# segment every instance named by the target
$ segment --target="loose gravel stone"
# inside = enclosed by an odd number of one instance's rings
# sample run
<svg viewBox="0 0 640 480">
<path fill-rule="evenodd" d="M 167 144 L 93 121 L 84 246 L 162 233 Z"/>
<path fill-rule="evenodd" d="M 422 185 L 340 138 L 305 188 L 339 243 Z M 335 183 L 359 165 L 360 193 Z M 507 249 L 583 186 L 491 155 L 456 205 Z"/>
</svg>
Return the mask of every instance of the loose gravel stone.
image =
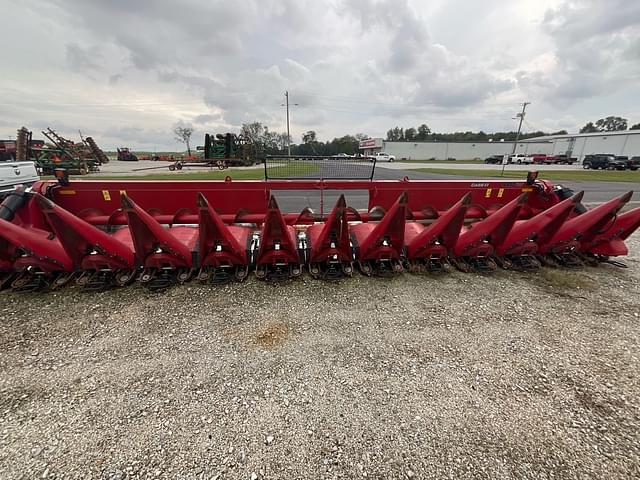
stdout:
<svg viewBox="0 0 640 480">
<path fill-rule="evenodd" d="M 0 479 L 64 478 L 128 479 L 427 478 L 484 479 L 594 478 L 621 479 L 640 478 L 640 235 L 629 239 L 628 270 L 607 265 L 575 271 L 546 269 L 534 275 L 501 270 L 491 274 L 402 275 L 396 278 L 366 278 L 358 275 L 338 283 L 315 281 L 305 276 L 294 281 L 274 284 L 256 281 L 218 286 L 190 283 L 155 294 L 136 286 L 99 293 L 85 293 L 74 287 L 39 294 L 0 293 Z"/>
</svg>

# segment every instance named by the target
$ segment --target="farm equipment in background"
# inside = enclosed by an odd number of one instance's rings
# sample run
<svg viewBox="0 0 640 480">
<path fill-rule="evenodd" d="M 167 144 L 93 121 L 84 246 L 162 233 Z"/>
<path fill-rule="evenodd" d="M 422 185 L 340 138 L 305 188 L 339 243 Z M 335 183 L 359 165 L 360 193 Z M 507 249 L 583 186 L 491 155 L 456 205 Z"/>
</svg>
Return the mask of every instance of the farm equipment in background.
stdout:
<svg viewBox="0 0 640 480">
<path fill-rule="evenodd" d="M 120 161 L 138 161 L 138 157 L 134 154 L 132 153 L 128 147 L 119 147 L 121 148 L 117 148 L 117 160 Z"/>
<path fill-rule="evenodd" d="M 299 277 L 305 269 L 316 279 L 337 279 L 351 276 L 356 268 L 364 275 L 390 276 L 405 272 L 444 272 L 452 265 L 462 271 L 489 272 L 499 267 L 528 271 L 547 265 L 573 268 L 586 264 L 595 265 L 629 253 L 624 242 L 640 225 L 640 208 L 621 213 L 632 191 L 587 211 L 580 203 L 583 195 L 538 179 L 532 171 L 525 180 L 374 180 L 363 173 L 368 160 L 364 158 L 352 178 L 344 178 L 343 171 L 359 160 L 334 158 L 327 160 L 303 160 L 306 178 L 290 179 L 279 178 L 280 159 L 263 181 L 147 181 L 69 180 L 63 174 L 58 181 L 38 181 L 31 190 L 13 193 L 0 205 L 0 285 L 20 291 L 57 288 L 73 280 L 85 289 L 94 290 L 126 285 L 136 280 L 155 291 L 194 278 L 202 282 L 215 283 L 246 279 L 253 270 L 258 279 L 275 280 Z M 279 203 L 320 194 L 320 212 L 299 205 L 280 208 Z M 331 197 L 329 213 L 324 210 L 324 197 Z"/>
<path fill-rule="evenodd" d="M 80 135 L 83 142 L 89 149 L 94 158 L 98 160 L 101 165 L 109 162 L 109 158 L 106 155 L 97 145 L 94 139 L 91 137 L 82 138 L 81 133 Z"/>
<path fill-rule="evenodd" d="M 251 142 L 241 135 L 237 135 L 232 133 L 224 134 L 205 134 L 205 139 L 204 146 L 198 146 L 195 150 L 204 152 L 202 156 L 196 155 L 186 156 L 176 159 L 173 156 L 169 158 L 162 158 L 158 156 L 151 157 L 152 160 L 168 160 L 173 162 L 168 167 L 169 171 L 182 170 L 184 166 L 217 168 L 221 170 L 233 166 L 249 166 L 264 161 L 264 155 L 261 147 Z M 146 167 L 144 168 L 136 169 L 136 171 L 156 169 L 165 167 Z"/>
<path fill-rule="evenodd" d="M 69 173 L 82 175 L 99 171 L 99 166 L 108 162 L 108 158 L 91 137 L 83 138 L 81 133 L 81 142 L 76 143 L 63 137 L 49 127 L 43 134 L 50 141 L 49 145 L 28 148 L 28 157 L 35 162 L 36 167 L 41 175 L 53 175 L 56 169 L 65 168 Z"/>
<path fill-rule="evenodd" d="M 32 134 L 24 127 L 23 127 L 17 131 L 16 140 L 0 140 L 0 161 L 28 161 L 28 152 L 29 148 L 40 148 L 44 146 L 44 141 L 40 140 L 32 140 Z"/>
<path fill-rule="evenodd" d="M 16 160 L 17 156 L 16 140 L 0 140 L 0 161 L 11 161 Z"/>
<path fill-rule="evenodd" d="M 259 163 L 263 156 L 262 151 L 259 146 L 242 136 L 230 133 L 224 134 L 205 134 L 204 155 L 205 161 L 210 160 L 222 160 L 228 166 L 247 166 Z M 199 151 L 202 148 L 198 147 Z"/>
</svg>

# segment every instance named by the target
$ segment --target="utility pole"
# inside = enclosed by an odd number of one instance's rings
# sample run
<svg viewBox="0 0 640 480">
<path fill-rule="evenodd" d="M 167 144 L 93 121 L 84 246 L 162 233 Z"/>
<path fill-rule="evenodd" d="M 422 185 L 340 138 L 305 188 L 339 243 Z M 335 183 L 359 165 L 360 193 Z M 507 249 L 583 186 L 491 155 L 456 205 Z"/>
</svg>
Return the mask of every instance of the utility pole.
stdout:
<svg viewBox="0 0 640 480">
<path fill-rule="evenodd" d="M 523 105 L 522 112 L 517 114 L 516 118 L 520 117 L 519 118 L 519 124 L 516 136 L 511 155 L 515 155 L 516 150 L 519 139 L 520 134 L 522 125 L 526 110 L 526 107 L 532 102 L 524 102 Z M 504 171 L 506 164 L 503 160 L 501 176 L 504 176 Z M 508 163 L 508 158 L 507 161 Z"/>
<path fill-rule="evenodd" d="M 281 104 L 281 106 L 286 106 L 286 113 L 287 135 L 287 142 L 288 156 L 292 155 L 291 154 L 291 150 L 290 145 L 291 145 L 290 138 L 290 131 L 289 108 L 289 95 L 287 90 L 284 94 L 285 98 L 285 104 Z M 295 103 L 292 105 L 296 106 L 299 104 Z"/>
</svg>

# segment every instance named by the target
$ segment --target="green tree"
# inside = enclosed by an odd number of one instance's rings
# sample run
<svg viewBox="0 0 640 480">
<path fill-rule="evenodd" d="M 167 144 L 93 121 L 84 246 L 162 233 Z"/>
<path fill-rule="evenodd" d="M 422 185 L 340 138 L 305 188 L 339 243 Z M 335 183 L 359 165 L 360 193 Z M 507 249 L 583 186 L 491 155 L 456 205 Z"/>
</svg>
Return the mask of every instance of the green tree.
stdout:
<svg viewBox="0 0 640 480">
<path fill-rule="evenodd" d="M 387 132 L 387 136 L 386 140 L 389 141 L 401 141 L 402 139 L 402 133 L 401 129 L 397 126 L 392 129 L 391 129 Z"/>
<path fill-rule="evenodd" d="M 607 117 L 596 121 L 596 127 L 600 131 L 622 131 L 627 129 L 627 120 L 621 117 L 611 116 Z"/>
<path fill-rule="evenodd" d="M 303 134 L 302 139 L 303 143 L 307 144 L 311 143 L 315 143 L 317 140 L 317 135 L 315 131 L 311 130 L 309 130 Z"/>
<path fill-rule="evenodd" d="M 406 141 L 412 141 L 416 139 L 416 137 L 417 133 L 415 128 L 411 127 L 404 130 L 404 137 Z"/>
<path fill-rule="evenodd" d="M 431 132 L 430 128 L 425 124 L 421 124 L 417 129 L 417 134 L 415 138 L 417 140 L 427 140 L 428 136 Z"/>
<path fill-rule="evenodd" d="M 175 135 L 175 139 L 179 142 L 183 143 L 187 146 L 188 155 L 191 156 L 190 145 L 190 140 L 194 130 L 193 127 L 180 124 L 176 124 L 173 131 Z"/>
<path fill-rule="evenodd" d="M 579 133 L 594 133 L 599 131 L 597 127 L 592 123 L 594 122 L 589 122 L 579 130 Z"/>
<path fill-rule="evenodd" d="M 403 141 L 404 139 L 404 133 L 403 129 L 397 126 L 387 132 L 387 140 L 390 141 Z"/>
<path fill-rule="evenodd" d="M 241 135 L 247 139 L 252 143 L 258 145 L 264 145 L 264 138 L 265 134 L 269 129 L 260 122 L 242 123 L 241 131 Z"/>
</svg>

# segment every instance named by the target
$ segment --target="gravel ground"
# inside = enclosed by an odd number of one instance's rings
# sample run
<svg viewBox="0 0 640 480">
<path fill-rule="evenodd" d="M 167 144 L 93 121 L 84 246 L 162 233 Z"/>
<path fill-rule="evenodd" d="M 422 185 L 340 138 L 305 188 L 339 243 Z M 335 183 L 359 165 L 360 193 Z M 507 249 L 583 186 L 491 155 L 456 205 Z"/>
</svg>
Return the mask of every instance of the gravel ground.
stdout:
<svg viewBox="0 0 640 480">
<path fill-rule="evenodd" d="M 638 478 L 640 474 L 640 349 L 640 236 L 634 235 L 627 270 L 604 265 L 575 273 L 550 269 L 534 275 L 500 271 L 490 276 L 457 273 L 438 276 L 405 275 L 394 279 L 370 279 L 357 276 L 338 285 L 304 278 L 286 284 L 266 284 L 254 280 L 216 288 L 192 283 L 155 295 L 136 286 L 97 294 L 82 293 L 73 288 L 49 294 L 0 293 L 0 479 L 65 478 L 277 479 L 286 478 Z"/>
</svg>

